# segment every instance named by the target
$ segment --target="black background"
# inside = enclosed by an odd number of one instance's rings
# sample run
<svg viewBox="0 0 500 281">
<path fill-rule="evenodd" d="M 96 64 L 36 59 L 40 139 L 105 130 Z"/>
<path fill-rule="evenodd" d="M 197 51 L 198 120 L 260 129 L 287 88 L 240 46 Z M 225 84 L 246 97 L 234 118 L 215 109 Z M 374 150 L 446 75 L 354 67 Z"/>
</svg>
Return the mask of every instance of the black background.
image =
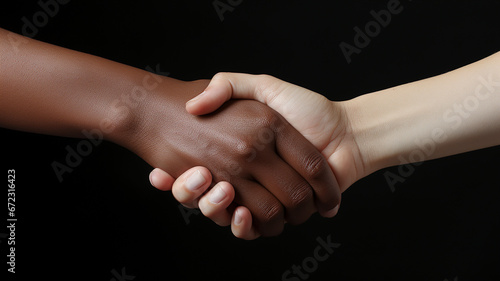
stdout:
<svg viewBox="0 0 500 281">
<path fill-rule="evenodd" d="M 499 168 L 500 148 L 496 147 L 423 163 L 392 192 L 381 171 L 362 179 L 345 192 L 339 214 L 333 220 L 315 216 L 302 226 L 287 226 L 284 233 L 278 237 L 244 241 L 233 238 L 229 228 L 222 228 L 200 215 L 192 215 L 187 225 L 171 193 L 155 190 L 148 182 L 149 166 L 137 156 L 111 143 L 101 144 L 59 183 L 51 167 L 53 161 L 64 162 L 67 145 L 75 148 L 79 140 L 18 132 L 1 129 L 1 172 L 7 179 L 7 168 L 17 169 L 16 280 L 39 280 L 113 280 L 112 270 L 124 271 L 135 280 L 281 280 L 284 272 L 312 255 L 318 244 L 315 239 L 329 237 L 341 246 L 309 276 L 309 280 L 500 280 L 499 260 L 500 244 L 500 189 Z M 183 80 L 208 78 L 220 71 L 266 73 L 321 93 L 333 100 L 346 100 L 362 94 L 439 74 L 476 61 L 500 50 L 500 1 L 401 1 L 403 10 L 348 64 L 339 47 L 340 42 L 353 43 L 354 27 L 364 27 L 372 18 L 369 11 L 385 9 L 389 1 L 245 1 L 225 13 L 222 22 L 210 1 L 73 1 L 60 6 L 60 11 L 38 30 L 35 39 L 100 56 L 140 68 L 157 66 L 172 77 Z M 41 8 L 36 1 L 3 1 L 0 10 L 0 27 L 22 34 L 23 16 L 30 20 Z M 1 239 L 2 271 L 6 272 L 7 239 Z M 387 170 L 398 174 L 397 166 Z"/>
</svg>

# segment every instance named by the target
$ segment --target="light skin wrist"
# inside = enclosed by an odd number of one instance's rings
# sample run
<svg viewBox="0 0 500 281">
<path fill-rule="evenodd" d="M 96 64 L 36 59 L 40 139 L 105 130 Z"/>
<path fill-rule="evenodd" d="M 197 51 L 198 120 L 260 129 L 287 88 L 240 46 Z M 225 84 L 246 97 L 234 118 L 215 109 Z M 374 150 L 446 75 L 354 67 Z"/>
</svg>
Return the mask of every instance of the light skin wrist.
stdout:
<svg viewBox="0 0 500 281">
<path fill-rule="evenodd" d="M 333 130 L 326 148 L 321 151 L 328 161 L 332 170 L 338 177 L 340 187 L 342 192 L 344 191 L 357 181 L 367 175 L 368 164 L 360 149 L 355 129 L 351 120 L 356 118 L 351 111 L 352 106 L 351 101 L 329 101 L 332 115 L 329 119 L 323 122 L 336 124 Z"/>
<path fill-rule="evenodd" d="M 481 61 L 443 75 L 360 96 L 354 99 L 342 102 L 331 102 L 315 93 L 268 76 L 222 73 L 215 76 L 211 81 L 210 92 L 189 103 L 186 109 L 193 114 L 204 114 L 212 111 L 231 98 L 256 99 L 270 106 L 281 114 L 312 143 L 320 150 L 338 179 L 340 190 L 344 191 L 353 183 L 361 178 L 386 167 L 428 160 L 500 144 L 500 116 L 497 111 L 500 106 L 500 54 L 496 54 Z M 174 188 L 185 190 L 182 181 L 174 183 Z M 212 206 L 212 210 L 225 210 L 225 206 Z M 196 202 L 197 195 L 182 203 Z M 164 181 L 160 188 L 167 189 L 171 187 Z M 256 237 L 245 235 L 248 231 L 242 230 L 243 237 Z M 246 222 L 251 224 L 251 218 L 247 217 Z M 208 215 L 212 220 L 217 221 L 215 217 Z"/>
<path fill-rule="evenodd" d="M 388 89 L 360 96 L 347 102 L 347 110 L 361 153 L 366 160 L 368 173 L 387 167 L 429 160 L 500 144 L 500 116 L 497 111 L 500 104 L 500 54 L 497 53 L 480 61 L 441 75 Z"/>
<path fill-rule="evenodd" d="M 390 150 L 387 146 L 386 137 L 382 128 L 390 130 L 390 126 L 386 122 L 383 117 L 376 113 L 369 112 L 369 108 L 374 106 L 372 103 L 374 97 L 367 94 L 341 103 L 344 107 L 351 130 L 359 149 L 364 169 L 359 178 L 366 176 L 380 169 L 390 166 L 393 158 L 390 154 Z"/>
</svg>

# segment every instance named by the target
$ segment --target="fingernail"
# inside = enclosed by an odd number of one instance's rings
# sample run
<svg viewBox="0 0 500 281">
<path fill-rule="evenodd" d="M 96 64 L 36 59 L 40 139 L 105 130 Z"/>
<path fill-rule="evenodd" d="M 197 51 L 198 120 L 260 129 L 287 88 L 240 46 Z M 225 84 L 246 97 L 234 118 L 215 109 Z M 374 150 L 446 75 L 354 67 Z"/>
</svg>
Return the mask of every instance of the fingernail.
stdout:
<svg viewBox="0 0 500 281">
<path fill-rule="evenodd" d="M 187 180 L 186 179 L 185 185 L 187 189 L 194 192 L 195 191 L 199 189 L 206 181 L 206 180 L 198 169 L 192 175 L 191 174 Z"/>
<path fill-rule="evenodd" d="M 238 209 L 235 213 L 234 224 L 236 225 L 240 225 L 242 221 L 242 218 L 240 213 L 241 213 Z"/>
<path fill-rule="evenodd" d="M 205 94 L 205 91 L 204 91 L 195 97 L 189 100 L 187 103 L 191 103 L 196 101 L 197 100 L 203 95 Z"/>
<path fill-rule="evenodd" d="M 156 177 L 153 176 L 153 172 L 152 171 L 149 175 L 149 179 L 152 186 L 156 187 L 157 185 L 155 183 L 156 179 L 155 181 Z"/>
<path fill-rule="evenodd" d="M 213 204 L 217 204 L 221 202 L 226 196 L 227 195 L 221 186 L 218 186 L 211 194 L 209 198 L 209 202 L 210 202 Z"/>
</svg>

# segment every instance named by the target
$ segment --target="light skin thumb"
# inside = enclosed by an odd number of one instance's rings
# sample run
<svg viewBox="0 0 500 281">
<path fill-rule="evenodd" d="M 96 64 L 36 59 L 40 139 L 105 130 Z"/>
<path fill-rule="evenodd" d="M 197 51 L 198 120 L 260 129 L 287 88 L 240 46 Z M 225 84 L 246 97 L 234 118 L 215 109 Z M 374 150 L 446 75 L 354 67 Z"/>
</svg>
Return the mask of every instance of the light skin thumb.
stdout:
<svg viewBox="0 0 500 281">
<path fill-rule="evenodd" d="M 222 79 L 212 79 L 212 80 L 205 90 L 205 91 L 200 94 L 187 102 L 186 105 L 186 109 L 190 114 L 197 115 L 201 115 L 210 113 L 214 111 L 220 107 L 225 102 L 231 99 L 233 90 L 231 84 L 228 80 Z"/>
</svg>

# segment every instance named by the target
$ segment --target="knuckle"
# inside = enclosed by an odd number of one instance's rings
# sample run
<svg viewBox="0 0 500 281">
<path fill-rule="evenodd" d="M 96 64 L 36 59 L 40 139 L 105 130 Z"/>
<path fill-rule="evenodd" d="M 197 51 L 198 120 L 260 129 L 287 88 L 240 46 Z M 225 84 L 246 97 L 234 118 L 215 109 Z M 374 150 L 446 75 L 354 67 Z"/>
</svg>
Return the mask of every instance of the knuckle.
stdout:
<svg viewBox="0 0 500 281">
<path fill-rule="evenodd" d="M 239 142 L 235 148 L 235 152 L 237 156 L 241 159 L 250 159 L 255 158 L 256 154 L 256 151 L 253 144 L 250 140 L 243 140 Z"/>
<path fill-rule="evenodd" d="M 224 169 L 218 170 L 213 172 L 212 177 L 213 177 L 213 181 L 217 182 L 224 181 L 231 182 L 232 178 L 232 177 L 227 168 L 227 167 Z"/>
<path fill-rule="evenodd" d="M 291 205 L 292 208 L 304 205 L 305 203 L 314 201 L 313 200 L 313 192 L 311 188 L 307 182 L 303 182 L 298 183 L 292 190 L 290 197 L 290 201 Z"/>
<path fill-rule="evenodd" d="M 267 224 L 275 221 L 283 217 L 284 213 L 284 210 L 281 204 L 277 203 L 271 203 L 269 204 L 265 204 L 262 211 L 262 222 Z"/>
<path fill-rule="evenodd" d="M 276 79 L 276 78 L 270 75 L 266 74 L 259 74 L 258 76 L 257 74 L 260 83 L 258 84 L 261 85 L 268 85 L 273 83 Z"/>
<path fill-rule="evenodd" d="M 275 140 L 275 135 L 274 131 L 270 128 L 266 127 L 259 129 L 257 136 L 258 137 L 258 141 L 261 145 L 265 145 L 271 143 Z"/>
<path fill-rule="evenodd" d="M 325 170 L 325 169 L 329 168 L 327 163 L 323 157 L 319 152 L 316 152 L 309 155 L 309 156 L 304 159 L 304 165 L 305 169 L 306 177 L 310 179 L 315 179 L 321 176 Z"/>
<path fill-rule="evenodd" d="M 256 117 L 257 122 L 258 120 L 258 125 L 262 128 L 270 128 L 274 127 L 272 125 L 277 122 L 278 118 L 276 112 L 269 107 L 267 106 L 261 106 L 263 107 L 259 108 L 258 114 Z"/>
<path fill-rule="evenodd" d="M 314 193 L 311 187 L 306 182 L 302 182 L 297 184 L 290 194 L 290 204 L 291 205 L 287 206 L 285 215 L 287 222 L 293 225 L 297 225 L 302 223 L 306 221 L 316 210 L 314 206 Z"/>
<path fill-rule="evenodd" d="M 261 74 L 259 75 L 258 76 L 258 83 L 256 86 L 256 95 L 262 100 L 266 100 L 268 105 L 276 96 L 276 93 L 278 93 L 280 88 L 284 85 L 282 81 L 270 75 L 265 74 Z"/>
<path fill-rule="evenodd" d="M 227 77 L 228 73 L 226 72 L 219 72 L 215 74 L 212 78 L 212 80 L 214 80 L 223 79 Z"/>
</svg>

